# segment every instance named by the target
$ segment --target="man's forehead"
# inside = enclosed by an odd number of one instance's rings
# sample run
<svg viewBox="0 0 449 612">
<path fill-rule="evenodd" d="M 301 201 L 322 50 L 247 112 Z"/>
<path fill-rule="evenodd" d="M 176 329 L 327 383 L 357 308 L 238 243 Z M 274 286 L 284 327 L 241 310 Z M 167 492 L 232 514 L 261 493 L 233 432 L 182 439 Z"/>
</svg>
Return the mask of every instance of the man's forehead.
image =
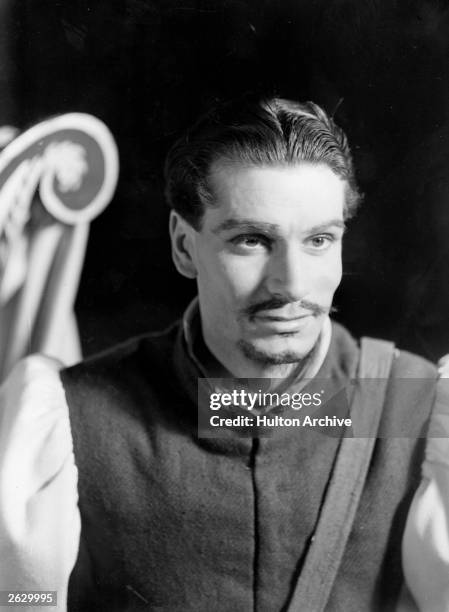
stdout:
<svg viewBox="0 0 449 612">
<path fill-rule="evenodd" d="M 273 229 L 286 223 L 303 223 L 310 226 L 328 224 L 336 222 L 343 225 L 343 217 L 347 184 L 326 165 L 303 164 L 299 165 L 267 166 L 260 167 L 231 164 L 222 164 L 214 166 L 209 183 L 214 205 L 206 207 L 204 220 L 216 228 L 220 225 L 220 230 L 231 229 L 239 224 L 248 225 L 255 222 L 267 225 L 266 229 Z"/>
</svg>

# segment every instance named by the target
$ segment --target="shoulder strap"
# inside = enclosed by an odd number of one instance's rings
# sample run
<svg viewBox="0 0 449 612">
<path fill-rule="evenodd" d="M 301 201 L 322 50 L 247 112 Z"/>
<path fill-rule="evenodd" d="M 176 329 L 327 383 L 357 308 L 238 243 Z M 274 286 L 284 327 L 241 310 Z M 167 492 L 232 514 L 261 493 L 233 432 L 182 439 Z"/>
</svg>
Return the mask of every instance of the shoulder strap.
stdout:
<svg viewBox="0 0 449 612">
<path fill-rule="evenodd" d="M 367 436 L 362 438 L 342 437 L 316 529 L 306 556 L 303 568 L 299 577 L 287 612 L 322 612 L 325 608 L 343 555 L 363 489 L 375 442 L 394 354 L 394 345 L 388 342 L 364 338 L 361 342 L 361 350 L 358 371 L 351 406 L 351 414 L 357 414 L 357 424 Z M 377 385 L 363 385 L 363 378 L 379 378 Z"/>
</svg>

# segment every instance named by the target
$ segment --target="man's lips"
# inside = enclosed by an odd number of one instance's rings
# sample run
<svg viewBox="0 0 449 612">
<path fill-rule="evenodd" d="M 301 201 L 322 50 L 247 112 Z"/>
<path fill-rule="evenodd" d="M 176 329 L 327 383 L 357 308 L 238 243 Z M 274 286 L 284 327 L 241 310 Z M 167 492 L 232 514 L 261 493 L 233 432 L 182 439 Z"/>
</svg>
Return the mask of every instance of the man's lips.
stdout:
<svg viewBox="0 0 449 612">
<path fill-rule="evenodd" d="M 282 334 L 298 332 L 304 328 L 313 317 L 312 313 L 303 314 L 290 317 L 278 315 L 273 315 L 265 313 L 260 313 L 255 315 L 252 320 L 256 327 L 269 333 L 277 333 Z"/>
<path fill-rule="evenodd" d="M 305 318 L 313 315 L 313 313 L 309 312 L 296 315 L 289 316 L 285 316 L 277 314 L 271 314 L 262 312 L 255 315 L 254 318 L 257 319 L 276 322 L 289 322 L 298 321 Z"/>
<path fill-rule="evenodd" d="M 287 301 L 283 299 L 273 297 L 262 302 L 256 303 L 249 306 L 242 311 L 243 316 L 248 316 L 252 321 L 257 317 L 266 319 L 271 318 L 271 320 L 294 320 L 309 316 L 315 316 L 327 314 L 330 309 L 317 303 L 305 299 L 295 302 Z"/>
</svg>

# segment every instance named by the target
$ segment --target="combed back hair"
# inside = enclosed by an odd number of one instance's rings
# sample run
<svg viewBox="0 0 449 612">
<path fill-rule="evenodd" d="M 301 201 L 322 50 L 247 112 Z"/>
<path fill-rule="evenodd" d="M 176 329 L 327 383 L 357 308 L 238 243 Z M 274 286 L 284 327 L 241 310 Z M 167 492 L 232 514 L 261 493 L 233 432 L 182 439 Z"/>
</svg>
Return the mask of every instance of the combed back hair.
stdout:
<svg viewBox="0 0 449 612">
<path fill-rule="evenodd" d="M 278 98 L 271 98 L 254 103 L 247 101 L 234 101 L 215 108 L 198 120 L 173 146 L 168 154 L 165 165 L 166 197 L 168 204 L 196 229 L 200 230 L 205 206 L 214 206 L 214 196 L 209 187 L 209 175 L 214 164 L 218 162 L 258 167 L 292 165 L 306 163 L 327 165 L 335 174 L 346 181 L 345 219 L 353 215 L 360 199 L 356 184 L 352 159 L 345 134 L 321 108 L 312 102 L 300 103 Z"/>
</svg>

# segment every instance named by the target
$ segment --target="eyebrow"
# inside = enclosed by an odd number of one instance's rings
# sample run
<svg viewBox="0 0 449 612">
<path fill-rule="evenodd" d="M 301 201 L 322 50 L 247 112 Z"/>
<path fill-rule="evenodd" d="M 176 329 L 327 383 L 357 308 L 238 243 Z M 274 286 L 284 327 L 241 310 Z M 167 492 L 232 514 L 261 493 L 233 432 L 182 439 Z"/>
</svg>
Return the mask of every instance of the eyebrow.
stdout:
<svg viewBox="0 0 449 612">
<path fill-rule="evenodd" d="M 307 230 L 310 233 L 318 233 L 327 229 L 331 227 L 336 227 L 344 231 L 346 229 L 346 225 L 344 221 L 340 218 L 336 218 L 326 222 L 313 226 Z"/>
<path fill-rule="evenodd" d="M 222 232 L 238 229 L 241 231 L 259 232 L 268 233 L 277 233 L 280 229 L 280 225 L 248 219 L 235 219 L 231 218 L 224 221 L 210 231 L 215 234 L 219 234 Z M 345 230 L 346 226 L 344 222 L 341 218 L 335 218 L 307 229 L 307 233 L 318 233 L 332 227 L 336 227 Z"/>
<path fill-rule="evenodd" d="M 212 229 L 212 233 L 217 234 L 226 231 L 237 229 L 245 231 L 259 231 L 269 233 L 275 233 L 280 229 L 280 225 L 248 219 L 231 219 L 226 220 L 219 224 L 216 228 Z"/>
</svg>

